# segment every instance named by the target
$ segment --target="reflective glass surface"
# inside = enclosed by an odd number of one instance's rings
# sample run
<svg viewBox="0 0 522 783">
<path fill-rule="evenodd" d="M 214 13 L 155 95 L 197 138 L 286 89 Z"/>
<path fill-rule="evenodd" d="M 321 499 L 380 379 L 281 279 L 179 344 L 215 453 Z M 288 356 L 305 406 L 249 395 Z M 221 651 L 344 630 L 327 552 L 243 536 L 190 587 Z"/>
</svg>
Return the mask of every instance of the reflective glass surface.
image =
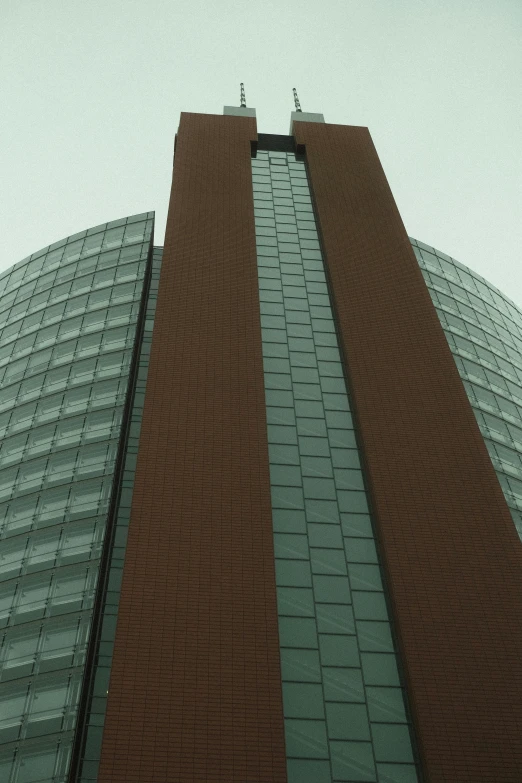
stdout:
<svg viewBox="0 0 522 783">
<path fill-rule="evenodd" d="M 412 245 L 473 409 L 520 537 L 522 537 L 522 310 L 484 279 L 449 256 L 412 238 Z"/>
<path fill-rule="evenodd" d="M 0 781 L 10 783 L 66 780 L 96 588 L 99 562 L 104 538 L 139 308 L 153 225 L 153 212 L 98 226 L 56 243 L 19 263 L 0 277 L 0 596 Z"/>
<path fill-rule="evenodd" d="M 273 519 L 286 744 L 289 783 L 349 781 L 417 780 L 408 722 L 352 416 L 304 161 L 284 152 L 259 152 L 252 166 Z"/>
</svg>

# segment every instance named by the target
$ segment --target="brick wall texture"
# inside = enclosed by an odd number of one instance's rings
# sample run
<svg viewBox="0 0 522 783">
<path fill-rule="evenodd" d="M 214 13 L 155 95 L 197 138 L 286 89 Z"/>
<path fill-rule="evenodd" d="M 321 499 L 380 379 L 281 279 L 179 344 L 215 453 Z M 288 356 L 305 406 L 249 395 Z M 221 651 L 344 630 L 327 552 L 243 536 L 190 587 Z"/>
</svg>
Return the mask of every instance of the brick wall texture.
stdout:
<svg viewBox="0 0 522 783">
<path fill-rule="evenodd" d="M 283 783 L 286 777 L 267 441 L 249 142 L 257 138 L 255 119 L 182 113 L 177 142 L 174 173 L 134 493 L 99 779 L 100 783 L 178 782 Z"/>
<path fill-rule="evenodd" d="M 293 125 L 297 141 L 305 147 L 311 181 L 365 459 L 370 488 L 426 781 L 437 783 L 522 781 L 522 548 L 455 365 L 367 129 L 305 122 Z"/>
</svg>

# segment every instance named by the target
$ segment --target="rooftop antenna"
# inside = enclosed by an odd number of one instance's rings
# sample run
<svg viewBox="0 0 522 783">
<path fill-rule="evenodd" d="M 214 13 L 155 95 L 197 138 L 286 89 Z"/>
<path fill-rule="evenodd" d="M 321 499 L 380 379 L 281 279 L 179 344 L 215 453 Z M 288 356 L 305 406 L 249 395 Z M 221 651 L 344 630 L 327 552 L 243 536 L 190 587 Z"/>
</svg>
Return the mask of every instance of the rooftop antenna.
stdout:
<svg viewBox="0 0 522 783">
<path fill-rule="evenodd" d="M 301 106 L 298 97 L 296 88 L 294 86 L 293 91 L 295 107 L 297 112 L 302 112 Z"/>
<path fill-rule="evenodd" d="M 246 108 L 246 100 L 245 96 L 244 83 L 240 83 L 240 108 Z"/>
</svg>

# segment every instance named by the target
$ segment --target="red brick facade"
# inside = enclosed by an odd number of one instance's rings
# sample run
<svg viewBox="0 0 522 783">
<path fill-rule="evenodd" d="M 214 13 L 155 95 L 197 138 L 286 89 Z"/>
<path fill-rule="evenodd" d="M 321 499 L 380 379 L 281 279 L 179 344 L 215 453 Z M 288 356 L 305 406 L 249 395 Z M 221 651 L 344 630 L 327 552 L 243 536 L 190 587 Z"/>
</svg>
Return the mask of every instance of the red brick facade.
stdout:
<svg viewBox="0 0 522 783">
<path fill-rule="evenodd" d="M 174 174 L 137 469 L 99 779 L 100 783 L 195 782 L 284 783 L 286 777 L 268 458 L 249 141 L 257 139 L 255 119 L 183 113 L 177 143 Z"/>
<path fill-rule="evenodd" d="M 294 127 L 298 144 L 304 144 L 351 386 L 377 524 L 425 773 L 428 783 L 522 782 L 522 549 L 501 490 L 451 354 L 367 129 L 297 122 Z"/>
</svg>

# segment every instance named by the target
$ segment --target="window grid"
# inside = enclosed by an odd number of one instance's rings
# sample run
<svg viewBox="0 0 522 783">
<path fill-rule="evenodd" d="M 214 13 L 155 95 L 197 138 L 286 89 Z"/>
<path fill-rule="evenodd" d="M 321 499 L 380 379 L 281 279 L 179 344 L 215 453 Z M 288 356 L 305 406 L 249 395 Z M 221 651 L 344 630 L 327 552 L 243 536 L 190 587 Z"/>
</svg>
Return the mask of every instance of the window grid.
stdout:
<svg viewBox="0 0 522 783">
<path fill-rule="evenodd" d="M 43 780 L 66 781 L 87 646 L 99 564 L 113 482 L 113 475 L 153 220 L 153 214 L 117 221 L 59 242 L 23 261 L 0 277 L 0 541 L 0 700 L 9 707 L 0 717 L 0 779 L 9 783 Z"/>
<path fill-rule="evenodd" d="M 411 238 L 412 245 L 456 363 L 518 532 L 522 539 L 522 311 L 489 283 L 450 257 Z"/>
<path fill-rule="evenodd" d="M 289 783 L 360 780 L 417 780 L 410 735 L 368 507 L 319 242 L 303 162 L 286 153 L 260 152 L 252 162 L 272 502 L 285 726 Z"/>
</svg>

